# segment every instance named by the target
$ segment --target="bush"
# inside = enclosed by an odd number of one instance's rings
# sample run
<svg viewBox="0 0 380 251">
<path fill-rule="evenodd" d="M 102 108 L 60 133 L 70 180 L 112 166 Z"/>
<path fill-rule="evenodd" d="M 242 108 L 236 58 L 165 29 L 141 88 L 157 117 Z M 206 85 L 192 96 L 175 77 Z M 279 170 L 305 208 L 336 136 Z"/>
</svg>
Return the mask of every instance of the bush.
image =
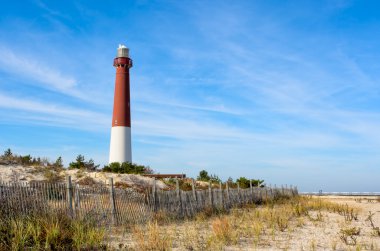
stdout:
<svg viewBox="0 0 380 251">
<path fill-rule="evenodd" d="M 94 185 L 98 183 L 91 177 L 87 176 L 83 178 L 78 181 L 77 184 L 82 185 Z"/>
<path fill-rule="evenodd" d="M 181 186 L 180 184 L 180 189 L 184 191 L 188 191 L 192 190 L 192 186 L 191 183 L 187 182 L 182 182 Z"/>
<path fill-rule="evenodd" d="M 148 166 L 139 165 L 137 164 L 128 162 L 124 162 L 121 164 L 118 162 L 113 162 L 108 165 L 105 165 L 102 171 L 107 172 L 117 173 L 126 174 L 142 174 L 153 173 L 152 169 Z"/>
<path fill-rule="evenodd" d="M 84 169 L 92 171 L 96 170 L 99 166 L 100 165 L 95 165 L 93 160 L 91 158 L 89 161 L 85 161 L 85 157 L 84 156 L 79 154 L 77 157 L 75 162 L 73 162 L 69 163 L 69 169 Z"/>
<path fill-rule="evenodd" d="M 252 179 L 252 185 L 258 187 L 264 187 L 264 180 L 256 179 Z"/>
<path fill-rule="evenodd" d="M 43 174 L 45 179 L 46 179 L 47 182 L 54 183 L 62 181 L 62 176 L 60 176 L 58 172 L 56 172 L 53 170 L 45 169 Z"/>
<path fill-rule="evenodd" d="M 240 178 L 236 180 L 236 183 L 238 183 L 241 189 L 242 187 L 243 189 L 246 188 L 250 187 L 250 180 L 248 180 L 248 179 L 244 177 L 240 177 Z"/>
<path fill-rule="evenodd" d="M 192 183 L 185 179 L 178 179 L 179 189 L 184 191 L 188 191 L 192 190 Z M 171 178 L 167 179 L 163 179 L 164 183 L 170 187 L 170 189 L 176 189 L 176 179 L 174 178 Z"/>
<path fill-rule="evenodd" d="M 206 170 L 202 170 L 201 172 L 200 170 L 199 177 L 198 175 L 197 180 L 202 181 L 208 181 L 210 180 L 210 176 L 209 176 L 207 171 Z"/>
<path fill-rule="evenodd" d="M 263 184 L 264 180 L 254 179 L 252 179 L 250 180 L 244 177 L 241 177 L 235 181 L 237 182 L 235 183 L 239 184 L 240 188 L 246 188 L 250 187 L 250 181 L 252 182 L 252 186 L 256 187 L 261 186 L 259 187 L 263 187 L 262 182 Z"/>
<path fill-rule="evenodd" d="M 10 148 L 8 148 L 5 152 L 4 150 L 4 155 L 3 156 L 7 158 L 11 157 L 13 154 Z"/>
<path fill-rule="evenodd" d="M 207 182 L 209 181 L 218 183 L 221 182 L 220 178 L 216 175 L 208 175 L 208 172 L 206 170 L 202 170 L 201 172 L 200 170 L 199 176 L 197 178 L 198 181 L 203 181 Z"/>
<path fill-rule="evenodd" d="M 24 155 L 26 156 L 21 156 L 19 157 L 22 165 L 29 165 L 33 162 L 31 162 L 32 158 L 30 155 Z"/>
<path fill-rule="evenodd" d="M 351 228 L 341 229 L 340 232 L 340 239 L 347 245 L 356 245 L 357 241 L 357 236 L 361 235 L 360 234 L 360 228 L 353 227 Z"/>
<path fill-rule="evenodd" d="M 53 167 L 62 168 L 63 168 L 63 161 L 61 156 L 59 156 L 53 165 L 55 166 Z"/>
<path fill-rule="evenodd" d="M 81 169 L 85 167 L 84 160 L 84 156 L 80 155 L 78 155 L 75 162 L 70 162 L 69 165 L 69 169 Z"/>
</svg>

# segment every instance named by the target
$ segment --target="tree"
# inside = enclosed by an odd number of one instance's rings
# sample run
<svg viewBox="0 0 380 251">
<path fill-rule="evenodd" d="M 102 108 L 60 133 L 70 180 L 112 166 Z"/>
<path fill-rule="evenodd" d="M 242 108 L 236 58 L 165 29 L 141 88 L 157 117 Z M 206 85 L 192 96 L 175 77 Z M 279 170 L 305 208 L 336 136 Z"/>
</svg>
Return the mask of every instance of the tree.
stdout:
<svg viewBox="0 0 380 251">
<path fill-rule="evenodd" d="M 69 163 L 69 169 L 84 169 L 92 171 L 97 169 L 100 166 L 95 164 L 93 160 L 93 159 L 88 160 L 90 161 L 85 161 L 85 157 L 84 156 L 79 154 L 76 158 L 76 161 L 74 162 Z"/>
<path fill-rule="evenodd" d="M 69 165 L 69 169 L 80 169 L 84 167 L 84 156 L 80 154 L 76 157 L 76 161 L 74 162 L 70 162 Z"/>
<path fill-rule="evenodd" d="M 76 162 L 79 163 L 85 164 L 84 163 L 85 157 L 83 155 L 79 154 L 76 158 Z"/>
<path fill-rule="evenodd" d="M 218 176 L 214 174 L 215 175 L 210 175 L 210 181 L 213 182 L 217 183 L 221 182 L 221 180 Z"/>
<path fill-rule="evenodd" d="M 62 168 L 63 166 L 63 161 L 61 156 L 59 156 L 55 162 L 54 165 L 55 167 Z"/>
<path fill-rule="evenodd" d="M 31 164 L 32 157 L 30 155 L 26 155 L 24 156 L 20 156 L 19 159 L 21 160 L 21 164 L 23 165 L 27 165 Z"/>
<path fill-rule="evenodd" d="M 201 172 L 200 170 L 199 177 L 198 175 L 197 180 L 202 181 L 208 181 L 210 180 L 210 176 L 209 176 L 207 171 L 206 170 L 202 170 Z"/>
<path fill-rule="evenodd" d="M 264 180 L 256 179 L 252 179 L 252 182 L 253 186 L 260 187 L 264 187 Z"/>
<path fill-rule="evenodd" d="M 244 177 L 240 177 L 240 178 L 236 180 L 236 183 L 238 183 L 241 189 L 242 188 L 248 188 L 250 185 L 250 180 Z"/>
<path fill-rule="evenodd" d="M 239 184 L 239 186 L 242 188 L 246 188 L 250 187 L 250 180 L 245 177 L 240 177 L 240 178 L 235 181 Z M 264 180 L 256 179 L 251 179 L 252 185 L 252 186 L 259 187 L 265 187 L 261 184 L 263 184 Z"/>
<path fill-rule="evenodd" d="M 209 181 L 217 183 L 221 182 L 221 180 L 217 175 L 213 174 L 214 175 L 209 175 L 207 171 L 206 170 L 202 170 L 201 172 L 200 170 L 199 177 L 198 175 L 197 180 L 201 181 L 205 181 L 205 182 Z"/>
<path fill-rule="evenodd" d="M 90 159 L 88 162 L 84 162 L 84 168 L 88 170 L 92 171 L 96 170 L 99 166 L 100 165 L 95 165 L 95 164 L 93 160 L 94 159 Z"/>
<path fill-rule="evenodd" d="M 9 148 L 5 151 L 4 152 L 4 157 L 7 157 L 8 158 L 12 156 L 13 154 L 10 148 Z"/>
</svg>

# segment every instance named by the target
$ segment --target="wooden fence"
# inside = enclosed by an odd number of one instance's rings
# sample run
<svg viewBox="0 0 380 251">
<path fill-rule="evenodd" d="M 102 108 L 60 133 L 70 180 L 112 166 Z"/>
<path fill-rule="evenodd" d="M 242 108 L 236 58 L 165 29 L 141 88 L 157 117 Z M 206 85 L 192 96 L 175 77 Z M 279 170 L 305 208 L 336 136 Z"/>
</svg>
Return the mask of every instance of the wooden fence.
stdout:
<svg viewBox="0 0 380 251">
<path fill-rule="evenodd" d="M 251 186 L 245 189 L 235 188 L 229 188 L 227 183 L 223 190 L 221 183 L 218 189 L 212 187 L 210 182 L 208 189 L 204 190 L 196 190 L 193 182 L 192 191 L 183 191 L 179 189 L 178 180 L 176 190 L 166 191 L 157 189 L 156 183 L 144 193 L 140 193 L 132 189 L 120 189 L 114 187 L 112 177 L 107 186 L 81 186 L 71 183 L 71 177 L 67 177 L 66 183 L 46 183 L 42 182 L 24 183 L 10 183 L 0 182 L 0 214 L 4 214 L 9 216 L 28 215 L 35 213 L 47 213 L 54 212 L 63 213 L 75 218 L 92 220 L 101 225 L 118 224 L 133 224 L 146 222 L 153 218 L 156 213 L 164 213 L 168 216 L 177 218 L 192 217 L 197 213 L 206 209 L 221 210 L 228 210 L 234 207 L 252 203 L 258 203 L 281 196 L 293 196 L 299 193 L 296 188 L 271 188 L 267 187 L 261 188 Z"/>
<path fill-rule="evenodd" d="M 259 203 L 279 197 L 291 197 L 298 194 L 297 188 L 293 187 L 287 188 L 253 187 L 251 183 L 249 188 L 244 189 L 238 188 L 229 188 L 228 183 L 226 183 L 224 189 L 223 188 L 222 183 L 220 183 L 218 188 L 213 188 L 210 182 L 207 190 L 196 190 L 195 185 L 193 180 L 191 191 L 183 191 L 179 189 L 178 179 L 176 182 L 176 190 L 170 191 L 159 191 L 153 186 L 152 191 L 148 197 L 149 203 L 153 212 L 163 212 L 174 217 L 191 217 L 200 212 L 206 209 L 221 210 L 227 211 L 232 208 L 248 204 Z"/>
</svg>

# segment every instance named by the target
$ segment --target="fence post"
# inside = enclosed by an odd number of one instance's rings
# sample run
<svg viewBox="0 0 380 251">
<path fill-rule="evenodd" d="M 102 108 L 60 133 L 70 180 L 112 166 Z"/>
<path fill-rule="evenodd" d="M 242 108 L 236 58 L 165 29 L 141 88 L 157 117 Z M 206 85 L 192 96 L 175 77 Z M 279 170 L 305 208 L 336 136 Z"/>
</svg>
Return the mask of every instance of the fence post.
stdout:
<svg viewBox="0 0 380 251">
<path fill-rule="evenodd" d="M 72 195 L 72 187 L 71 176 L 67 176 L 66 183 L 67 196 L 67 200 L 69 212 L 70 217 L 73 217 L 73 212 Z"/>
<path fill-rule="evenodd" d="M 240 190 L 240 186 L 238 182 L 237 181 L 237 185 L 238 199 L 238 204 L 241 205 Z"/>
<path fill-rule="evenodd" d="M 293 192 L 294 188 L 292 184 L 290 188 L 289 187 L 291 195 L 294 196 L 294 190 Z"/>
<path fill-rule="evenodd" d="M 281 196 L 285 195 L 284 194 L 284 187 L 285 186 L 281 185 Z"/>
<path fill-rule="evenodd" d="M 285 194 L 288 195 L 289 195 L 288 190 L 288 186 L 289 185 L 285 184 Z"/>
<path fill-rule="evenodd" d="M 197 201 L 197 199 L 195 187 L 195 182 L 193 178 L 192 180 L 192 191 L 194 200 Z"/>
<path fill-rule="evenodd" d="M 213 206 L 213 202 L 212 189 L 212 185 L 210 180 L 209 183 L 209 201 L 211 209 Z"/>
<path fill-rule="evenodd" d="M 179 205 L 179 212 L 181 218 L 183 214 L 182 206 L 181 195 L 181 191 L 180 191 L 178 178 L 176 178 L 176 188 L 177 198 Z"/>
<path fill-rule="evenodd" d="M 252 204 L 254 202 L 254 198 L 253 187 L 252 180 L 250 180 L 250 185 L 251 199 Z"/>
<path fill-rule="evenodd" d="M 114 191 L 113 178 L 111 177 L 110 179 L 109 177 L 110 194 L 111 211 L 112 217 L 112 221 L 113 225 L 116 225 L 117 223 L 116 213 L 115 196 Z"/>
<path fill-rule="evenodd" d="M 76 184 L 75 195 L 75 207 L 78 214 L 79 216 L 80 214 L 80 195 L 79 188 L 80 188 L 79 184 Z"/>
<path fill-rule="evenodd" d="M 155 213 L 157 212 L 157 208 L 156 197 L 156 178 L 153 178 L 152 194 L 153 198 L 153 209 Z"/>
<path fill-rule="evenodd" d="M 224 205 L 223 200 L 223 191 L 222 184 L 223 183 L 219 182 L 220 194 L 220 199 L 221 207 L 222 209 Z"/>
<path fill-rule="evenodd" d="M 228 202 L 226 203 L 230 204 L 230 194 L 228 182 L 227 180 L 226 185 L 227 199 Z M 228 206 L 230 206 L 229 204 Z"/>
</svg>

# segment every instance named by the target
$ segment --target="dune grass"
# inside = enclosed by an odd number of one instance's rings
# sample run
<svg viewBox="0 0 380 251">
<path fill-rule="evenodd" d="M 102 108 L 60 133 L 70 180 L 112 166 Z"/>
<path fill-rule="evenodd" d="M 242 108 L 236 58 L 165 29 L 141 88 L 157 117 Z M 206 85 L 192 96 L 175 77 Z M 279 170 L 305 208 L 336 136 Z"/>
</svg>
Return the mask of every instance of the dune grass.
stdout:
<svg viewBox="0 0 380 251">
<path fill-rule="evenodd" d="M 0 250 L 91 250 L 95 249 L 100 250 L 105 250 L 106 246 L 104 245 L 105 229 L 97 226 L 92 222 L 80 220 L 74 220 L 68 217 L 64 214 L 56 214 L 52 213 L 47 215 L 35 215 L 12 217 L 13 218 L 3 217 L 0 220 Z"/>
<path fill-rule="evenodd" d="M 252 250 L 259 249 L 292 250 L 291 241 L 297 231 L 306 227 L 326 227 L 330 224 L 329 214 L 333 214 L 340 218 L 346 227 L 357 221 L 359 209 L 317 198 L 298 196 L 299 197 L 281 199 L 274 201 L 269 201 L 262 205 L 252 205 L 234 209 L 229 212 L 210 214 L 201 213 L 194 218 L 181 222 L 173 220 L 159 221 L 155 220 L 146 226 L 141 226 L 133 230 L 131 243 L 124 243 L 128 250 L 223 250 L 228 246 L 239 248 L 243 250 L 248 247 Z M 338 230 L 335 238 L 331 239 L 330 243 L 324 243 L 331 249 L 343 248 L 347 250 L 362 250 L 363 243 L 354 243 L 349 235 L 346 243 L 338 237 L 343 233 Z M 317 237 L 313 237 L 305 242 L 304 250 L 319 250 L 322 240 Z M 367 246 L 370 251 L 370 245 Z"/>
</svg>

